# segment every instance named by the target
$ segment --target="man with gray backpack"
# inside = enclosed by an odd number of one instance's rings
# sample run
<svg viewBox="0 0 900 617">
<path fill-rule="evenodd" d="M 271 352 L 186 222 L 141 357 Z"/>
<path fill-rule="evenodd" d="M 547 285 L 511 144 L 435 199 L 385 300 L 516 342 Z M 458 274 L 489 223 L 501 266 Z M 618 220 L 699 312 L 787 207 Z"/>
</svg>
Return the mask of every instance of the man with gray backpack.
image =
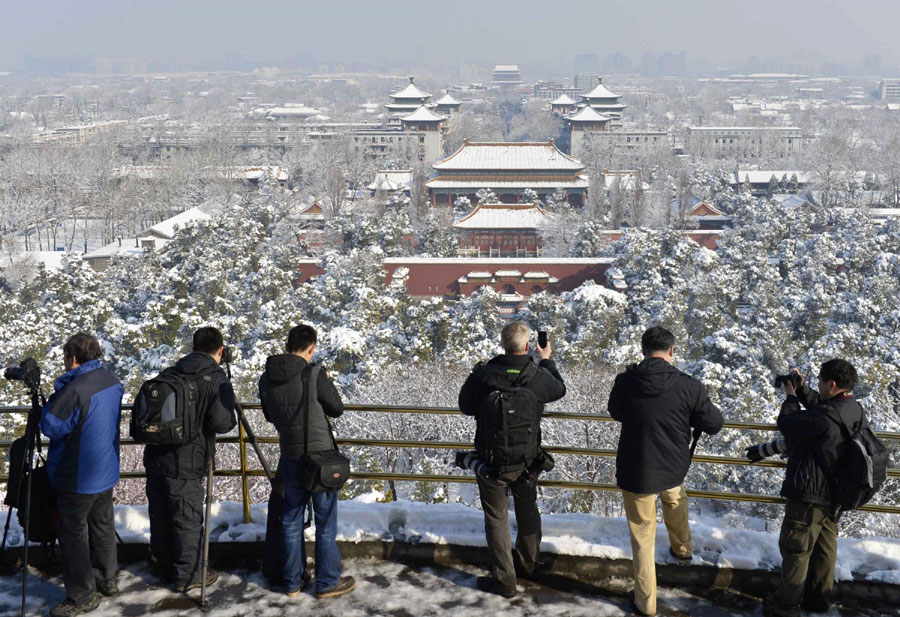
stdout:
<svg viewBox="0 0 900 617">
<path fill-rule="evenodd" d="M 501 331 L 501 344 L 505 353 L 475 367 L 460 390 L 459 407 L 463 413 L 476 418 L 475 453 L 492 471 L 478 475 L 477 481 L 484 515 L 486 536 L 491 565 L 491 577 L 478 577 L 477 586 L 483 591 L 511 598 L 517 594 L 516 581 L 517 568 L 514 561 L 508 521 L 508 493 L 512 493 L 518 529 L 515 554 L 520 575 L 526 578 L 536 576 L 541 538 L 541 522 L 537 502 L 537 486 L 532 468 L 542 457 L 540 420 L 546 404 L 560 399 L 566 394 L 566 387 L 550 355 L 552 350 L 550 342 L 536 348 L 541 361 L 537 364 L 529 353 L 530 330 L 525 323 L 516 321 L 507 324 Z"/>
<path fill-rule="evenodd" d="M 203 480 L 214 451 L 215 435 L 230 432 L 236 425 L 234 391 L 220 364 L 225 350 L 222 332 L 213 327 L 202 327 L 193 333 L 192 352 L 154 378 L 144 382 L 135 399 L 130 428 L 131 438 L 146 444 L 143 459 L 147 474 L 146 490 L 151 530 L 150 547 L 158 575 L 163 582 L 173 584 L 176 591 L 185 592 L 202 586 L 200 557 L 203 525 Z M 212 584 L 218 577 L 216 571 L 208 570 L 205 584 Z"/>
<path fill-rule="evenodd" d="M 888 453 L 869 427 L 865 412 L 851 393 L 858 380 L 856 369 L 844 359 L 832 359 L 821 365 L 818 380 L 818 393 L 805 385 L 799 371 L 794 368 L 794 377 L 784 382 L 785 399 L 777 423 L 787 449 L 788 463 L 781 493 L 787 500 L 779 542 L 782 557 L 781 584 L 763 603 L 763 612 L 766 617 L 796 617 L 802 608 L 809 612 L 827 612 L 830 608 L 837 552 L 838 519 L 843 511 L 857 508 L 867 502 L 885 481 Z"/>
</svg>

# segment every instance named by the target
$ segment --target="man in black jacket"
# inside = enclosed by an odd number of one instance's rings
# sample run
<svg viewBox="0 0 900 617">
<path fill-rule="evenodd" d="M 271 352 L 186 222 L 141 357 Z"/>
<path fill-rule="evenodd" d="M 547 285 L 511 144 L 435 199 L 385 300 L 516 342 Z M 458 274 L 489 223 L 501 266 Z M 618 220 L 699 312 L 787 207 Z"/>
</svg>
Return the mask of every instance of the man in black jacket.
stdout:
<svg viewBox="0 0 900 617">
<path fill-rule="evenodd" d="M 625 509 L 631 535 L 634 568 L 635 588 L 628 596 L 636 614 L 652 615 L 656 613 L 655 533 L 656 527 L 656 494 L 660 495 L 664 520 L 671 544 L 670 554 L 680 562 L 690 563 L 692 559 L 692 542 L 688 519 L 688 504 L 683 483 L 691 461 L 690 446 L 692 430 L 715 434 L 723 427 L 723 416 L 710 400 L 704 387 L 700 382 L 674 367 L 674 335 L 664 328 L 655 325 L 644 332 L 641 343 L 644 360 L 616 377 L 609 399 L 608 407 L 610 415 L 622 424 L 618 447 L 616 471 L 617 483 L 622 490 Z"/>
<path fill-rule="evenodd" d="M 195 377 L 198 385 L 198 408 L 201 429 L 194 440 L 182 446 L 145 445 L 143 460 L 147 475 L 146 489 L 151 531 L 151 551 L 162 581 L 172 581 L 176 590 L 183 592 L 200 586 L 200 560 L 204 493 L 203 482 L 210 458 L 214 458 L 213 435 L 228 433 L 236 426 L 235 396 L 230 382 L 220 367 L 225 342 L 220 331 L 212 327 L 202 327 L 193 334 L 193 351 L 167 370 Z M 218 573 L 210 569 L 207 573 L 207 585 L 216 581 Z"/>
<path fill-rule="evenodd" d="M 306 557 L 303 533 L 303 519 L 306 506 L 311 500 L 315 518 L 315 593 L 319 599 L 340 596 L 353 590 L 355 582 L 352 576 L 341 577 L 342 563 L 336 541 L 338 492 L 334 491 L 311 493 L 303 486 L 303 468 L 302 459 L 307 452 L 328 451 L 336 448 L 327 416 L 338 418 L 345 409 L 339 394 L 324 370 L 311 362 L 317 339 L 316 330 L 308 325 L 299 325 L 290 330 L 286 344 L 286 353 L 268 357 L 265 371 L 259 381 L 259 394 L 265 418 L 274 424 L 279 434 L 280 450 L 278 473 L 283 479 L 285 492 L 282 517 L 281 556 L 283 585 L 290 597 L 299 595 L 310 579 L 306 566 Z M 308 426 L 304 421 L 304 397 L 308 402 Z"/>
<path fill-rule="evenodd" d="M 858 380 L 855 368 L 844 359 L 831 359 L 820 367 L 817 392 L 804 385 L 798 370 L 794 369 L 799 389 L 789 380 L 784 385 L 786 396 L 777 423 L 788 448 L 788 462 L 781 493 L 787 501 L 779 542 L 783 562 L 781 583 L 773 595 L 767 598 L 763 606 L 765 617 L 793 617 L 800 614 L 800 606 L 812 612 L 827 612 L 830 608 L 837 552 L 837 538 L 840 509 L 832 500 L 834 482 L 840 461 L 846 456 L 849 435 L 842 434 L 841 419 L 854 432 L 867 423 L 863 409 L 851 393 Z"/>
<path fill-rule="evenodd" d="M 523 576 L 533 575 L 537 565 L 541 539 L 541 521 L 537 503 L 536 483 L 527 470 L 533 459 L 498 470 L 495 477 L 484 479 L 479 475 L 477 481 L 484 514 L 486 536 L 491 565 L 491 577 L 478 577 L 477 584 L 481 590 L 511 598 L 516 595 L 516 575 L 508 522 L 508 492 L 512 493 L 517 524 L 516 552 Z M 464 414 L 477 417 L 475 445 L 478 456 L 487 462 L 490 458 L 485 449 L 490 428 L 485 421 L 485 403 L 491 393 L 497 389 L 494 380 L 506 381 L 508 385 L 520 384 L 534 394 L 539 416 L 543 413 L 544 405 L 562 398 L 566 392 L 566 387 L 551 357 L 551 344 L 537 348 L 541 361 L 536 367 L 532 357 L 528 355 L 530 331 L 527 325 L 521 322 L 511 322 L 501 330 L 501 343 L 506 353 L 495 357 L 487 363 L 478 365 L 461 388 L 458 399 L 459 407 Z M 538 426 L 535 445 L 540 446 L 540 431 Z"/>
</svg>

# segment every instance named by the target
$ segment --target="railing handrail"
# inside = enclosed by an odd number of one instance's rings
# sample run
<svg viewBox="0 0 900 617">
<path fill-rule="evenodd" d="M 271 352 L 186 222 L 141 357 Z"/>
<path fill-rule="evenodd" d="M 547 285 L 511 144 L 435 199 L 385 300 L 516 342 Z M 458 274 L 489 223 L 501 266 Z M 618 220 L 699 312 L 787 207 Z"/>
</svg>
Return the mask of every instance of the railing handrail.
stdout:
<svg viewBox="0 0 900 617">
<path fill-rule="evenodd" d="M 214 472 L 215 477 L 241 478 L 244 522 L 250 523 L 249 477 L 265 477 L 264 470 L 249 468 L 246 447 L 248 440 L 242 425 L 238 422 L 238 436 L 218 438 L 217 443 L 240 445 L 241 469 L 221 469 Z M 337 438 L 338 445 L 396 448 L 456 449 L 472 448 L 470 442 L 388 439 Z M 475 483 L 475 478 L 468 475 L 430 474 L 412 474 L 356 471 L 350 474 L 351 479 L 372 480 L 452 483 Z M 345 404 L 345 411 L 358 412 L 427 414 L 432 415 L 462 415 L 458 408 L 446 407 L 425 407 L 353 404 Z M 777 496 L 687 489 L 687 496 L 706 499 L 776 504 L 784 503 L 786 499 Z M 778 460 L 765 460 L 753 463 L 743 458 L 695 454 L 691 460 L 698 463 L 776 468 L 786 467 L 786 463 Z M 621 491 L 615 484 L 544 479 L 539 481 L 539 486 L 577 490 Z M 572 447 L 559 445 L 543 445 L 544 449 L 555 454 L 583 456 L 615 457 L 617 452 L 613 449 Z M 615 422 L 609 415 L 589 413 L 547 411 L 542 417 L 551 420 L 565 420 Z M 777 425 L 756 423 L 732 422 L 723 424 L 725 428 L 759 431 L 777 431 Z M 868 512 L 900 514 L 900 506 L 868 504 L 859 509 Z M 30 406 L 1 406 L 0 414 L 28 413 Z M 139 471 L 120 471 L 120 477 L 126 479 L 145 478 L 147 473 Z M 900 441 L 900 433 L 888 432 L 876 432 L 880 438 Z M 258 443 L 277 444 L 279 438 L 271 436 L 257 436 Z M 253 402 L 240 404 L 245 409 L 261 409 L 261 404 Z M 119 443 L 124 446 L 143 445 L 124 437 Z M 889 477 L 900 477 L 900 469 L 889 469 Z M 12 442 L 8 440 L 0 440 L 0 449 L 9 448 Z M 121 409 L 130 412 L 132 405 L 124 404 Z M 8 476 L 0 474 L 0 482 L 8 481 Z"/>
</svg>

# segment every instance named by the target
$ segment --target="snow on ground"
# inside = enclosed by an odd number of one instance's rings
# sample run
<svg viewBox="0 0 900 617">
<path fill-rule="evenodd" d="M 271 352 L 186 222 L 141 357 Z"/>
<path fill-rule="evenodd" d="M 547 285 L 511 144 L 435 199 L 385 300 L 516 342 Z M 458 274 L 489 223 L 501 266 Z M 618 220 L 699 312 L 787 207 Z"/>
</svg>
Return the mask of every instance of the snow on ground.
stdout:
<svg viewBox="0 0 900 617">
<path fill-rule="evenodd" d="M 403 501 L 387 503 L 376 503 L 377 493 L 340 503 L 338 541 L 357 542 L 383 539 L 469 546 L 485 546 L 482 511 L 460 504 L 426 504 Z M 762 521 L 747 520 L 745 529 L 726 528 L 719 519 L 696 515 L 691 521 L 694 544 L 694 564 L 741 569 L 773 570 L 781 565 L 777 532 L 765 530 Z M 631 550 L 626 521 L 620 517 L 600 517 L 588 514 L 546 514 L 542 518 L 543 526 L 542 550 L 552 553 L 613 559 L 631 559 Z M 836 580 L 851 580 L 856 573 L 870 580 L 896 584 L 900 583 L 900 540 L 884 538 L 839 538 L 838 561 L 835 576 Z M 211 541 L 250 542 L 264 540 L 267 503 L 251 506 L 252 523 L 242 523 L 242 505 L 235 502 L 213 503 Z M 146 506 L 120 506 L 115 508 L 116 526 L 125 543 L 149 543 L 149 522 Z M 657 563 L 665 563 L 668 555 L 668 540 L 664 525 L 657 526 Z M 21 544 L 22 535 L 14 516 L 9 541 L 10 547 Z M 510 513 L 510 527 L 515 532 L 515 517 Z M 315 529 L 309 528 L 306 537 L 313 539 Z"/>
</svg>

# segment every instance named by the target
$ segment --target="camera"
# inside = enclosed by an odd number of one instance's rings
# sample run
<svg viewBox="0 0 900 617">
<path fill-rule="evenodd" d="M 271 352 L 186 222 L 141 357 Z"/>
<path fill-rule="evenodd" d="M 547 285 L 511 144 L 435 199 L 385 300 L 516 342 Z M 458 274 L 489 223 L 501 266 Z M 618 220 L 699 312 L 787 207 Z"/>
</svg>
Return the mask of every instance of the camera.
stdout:
<svg viewBox="0 0 900 617">
<path fill-rule="evenodd" d="M 497 476 L 496 471 L 492 466 L 480 459 L 475 451 L 456 451 L 454 464 L 461 469 L 468 469 L 474 472 L 481 479 L 488 479 Z"/>
<path fill-rule="evenodd" d="M 552 471 L 555 466 L 555 459 L 549 453 L 542 449 L 541 449 L 531 464 L 528 468 L 529 472 L 536 476 L 541 473 Z"/>
<path fill-rule="evenodd" d="M 231 364 L 234 359 L 234 348 L 230 346 L 225 346 L 223 349 L 221 362 L 224 364 Z"/>
<path fill-rule="evenodd" d="M 784 384 L 789 382 L 793 384 L 794 388 L 796 389 L 800 387 L 802 383 L 802 377 L 794 372 L 783 375 L 776 375 L 774 382 L 774 388 L 780 388 Z"/>
<path fill-rule="evenodd" d="M 40 382 L 40 368 L 36 361 L 32 358 L 27 358 L 20 363 L 19 366 L 15 366 L 6 368 L 3 375 L 5 379 L 23 381 L 27 386 L 36 388 Z"/>
</svg>

